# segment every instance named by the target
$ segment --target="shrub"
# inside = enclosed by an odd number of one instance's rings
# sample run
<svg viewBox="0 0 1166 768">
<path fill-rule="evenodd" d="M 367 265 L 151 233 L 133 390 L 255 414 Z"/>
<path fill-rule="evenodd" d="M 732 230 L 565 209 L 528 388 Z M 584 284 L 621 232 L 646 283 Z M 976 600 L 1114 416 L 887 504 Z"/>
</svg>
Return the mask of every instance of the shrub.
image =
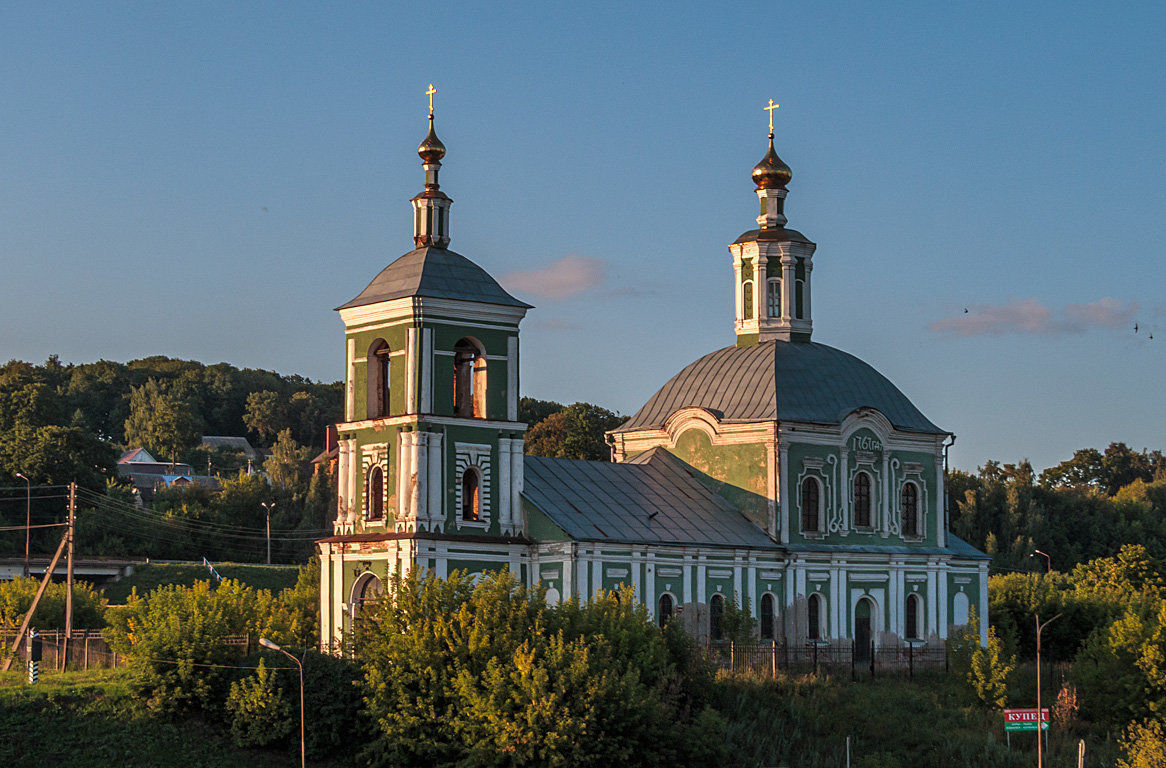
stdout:
<svg viewBox="0 0 1166 768">
<path fill-rule="evenodd" d="M 242 747 L 264 747 L 280 742 L 290 735 L 298 721 L 284 697 L 282 689 L 276 683 L 274 674 L 261 659 L 254 675 L 232 683 L 225 706 L 230 716 L 230 729 L 234 743 Z"/>
<path fill-rule="evenodd" d="M 12 580 L 0 582 L 0 628 L 15 628 L 19 626 L 32 603 L 40 584 L 38 579 L 18 577 Z M 78 629 L 97 629 L 105 626 L 104 614 L 107 602 L 101 594 L 85 582 L 76 582 L 73 588 L 73 628 Z M 63 583 L 52 582 L 48 585 L 37 608 L 32 626 L 39 630 L 64 630 L 66 588 Z"/>
</svg>

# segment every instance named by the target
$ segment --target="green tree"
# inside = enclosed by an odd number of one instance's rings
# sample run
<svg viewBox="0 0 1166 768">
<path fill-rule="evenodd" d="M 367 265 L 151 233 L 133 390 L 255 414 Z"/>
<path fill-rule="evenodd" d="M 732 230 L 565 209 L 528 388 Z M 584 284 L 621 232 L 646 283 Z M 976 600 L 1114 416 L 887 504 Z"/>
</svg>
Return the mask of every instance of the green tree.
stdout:
<svg viewBox="0 0 1166 768">
<path fill-rule="evenodd" d="M 31 605 L 40 584 L 40 579 L 17 577 L 8 581 L 0 581 L 0 628 L 11 629 L 19 627 Z M 105 626 L 105 613 L 107 601 L 102 594 L 83 581 L 73 585 L 73 627 L 79 629 L 99 629 Z M 34 626 L 43 630 L 62 630 L 65 625 L 66 586 L 62 583 L 53 582 L 48 585 L 37 607 Z"/>
<path fill-rule="evenodd" d="M 264 747 L 284 741 L 293 731 L 292 709 L 285 699 L 283 691 L 276 683 L 275 675 L 261 659 L 254 675 L 231 683 L 226 705 L 230 718 L 230 729 L 233 740 L 239 747 Z"/>
<path fill-rule="evenodd" d="M 1006 705 L 1010 678 L 1016 666 L 1015 656 L 1006 656 L 1001 640 L 997 635 L 994 627 L 989 627 L 987 647 L 978 647 L 972 652 L 969 679 L 980 701 L 988 706 L 1002 708 Z"/>
<path fill-rule="evenodd" d="M 280 488 L 297 487 L 301 480 L 301 465 L 305 457 L 303 451 L 293 438 L 290 429 L 283 429 L 279 434 L 272 448 L 272 454 L 264 463 L 264 470 L 272 483 Z"/>
<path fill-rule="evenodd" d="M 133 690 L 154 710 L 166 712 L 193 711 L 220 712 L 231 680 L 227 671 L 237 664 L 238 650 L 224 642 L 229 636 L 247 636 L 253 645 L 261 637 L 268 637 L 280 645 L 295 640 L 276 601 L 268 590 L 257 590 L 233 580 L 226 580 L 215 588 L 205 581 L 196 582 L 193 587 L 161 586 L 144 597 L 132 594 L 125 607 L 109 613 L 109 624 L 104 634 L 112 650 L 126 656 Z"/>
<path fill-rule="evenodd" d="M 475 584 L 458 572 L 443 580 L 415 573 L 396 581 L 379 608 L 368 612 L 358 627 L 357 655 L 365 671 L 364 696 L 379 733 L 366 756 L 374 765 L 423 764 L 500 766 L 592 766 L 613 764 L 662 765 L 686 761 L 693 744 L 708 748 L 708 736 L 691 732 L 691 703 L 678 693 L 677 664 L 682 655 L 649 620 L 644 606 L 606 593 L 583 606 L 573 600 L 552 609 L 543 603 L 541 590 L 527 590 L 506 572 L 492 574 Z"/>
<path fill-rule="evenodd" d="M 201 438 L 199 420 L 186 399 L 172 392 L 164 390 L 155 379 L 151 378 L 144 384 L 131 390 L 129 415 L 125 424 L 125 438 L 128 445 L 143 446 L 175 462 L 179 452 L 198 443 Z"/>
<path fill-rule="evenodd" d="M 575 403 L 549 415 L 529 430 L 526 436 L 525 448 L 527 455 L 605 461 L 610 461 L 610 449 L 606 442 L 606 432 L 624 423 L 627 419 L 595 405 L 580 402 Z"/>
<path fill-rule="evenodd" d="M 243 421 L 247 428 L 254 432 L 264 443 L 278 435 L 283 430 L 288 428 L 288 418 L 286 406 L 277 392 L 268 390 L 253 392 L 247 396 L 246 405 Z"/>
<path fill-rule="evenodd" d="M 1121 748 L 1126 751 L 1126 756 L 1117 762 L 1118 768 L 1161 768 L 1166 765 L 1166 727 L 1161 720 L 1149 719 L 1143 721 L 1131 723 L 1123 733 L 1120 739 Z"/>
</svg>

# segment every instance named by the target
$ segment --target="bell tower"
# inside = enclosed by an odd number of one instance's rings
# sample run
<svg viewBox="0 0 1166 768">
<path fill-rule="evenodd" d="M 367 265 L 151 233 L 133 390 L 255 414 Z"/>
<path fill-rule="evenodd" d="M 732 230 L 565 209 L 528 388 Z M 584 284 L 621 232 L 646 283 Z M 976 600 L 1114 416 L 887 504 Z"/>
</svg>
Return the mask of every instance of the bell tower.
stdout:
<svg viewBox="0 0 1166 768">
<path fill-rule="evenodd" d="M 429 85 L 428 133 L 417 149 L 425 175 L 424 191 L 412 198 L 415 248 L 384 268 L 358 296 L 337 309 L 345 325 L 347 372 L 344 422 L 339 425 L 337 535 L 370 534 L 384 535 L 451 534 L 484 538 L 515 537 L 524 532 L 521 502 L 524 425 L 518 422 L 519 324 L 530 306 L 508 294 L 484 269 L 449 248 L 451 199 L 440 189 L 438 175 L 446 150 L 435 131 L 432 99 L 436 89 Z"/>
<path fill-rule="evenodd" d="M 744 233 L 728 247 L 733 258 L 735 281 L 734 297 L 737 346 L 749 346 L 772 339 L 797 342 L 809 341 L 812 333 L 811 296 L 812 261 L 816 245 L 798 231 L 786 228 L 788 220 L 784 212 L 784 205 L 793 171 L 777 154 L 774 146 L 773 113 L 779 106 L 771 99 L 765 109 L 769 114 L 768 150 L 762 160 L 753 168 L 752 175 L 760 205 L 760 212 L 756 219 L 759 228 Z"/>
</svg>

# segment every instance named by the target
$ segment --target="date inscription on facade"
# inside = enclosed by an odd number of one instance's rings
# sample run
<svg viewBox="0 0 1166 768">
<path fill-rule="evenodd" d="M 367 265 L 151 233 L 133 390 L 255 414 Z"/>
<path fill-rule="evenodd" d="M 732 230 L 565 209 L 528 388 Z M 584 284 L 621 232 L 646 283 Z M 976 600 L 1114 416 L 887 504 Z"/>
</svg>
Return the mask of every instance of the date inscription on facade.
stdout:
<svg viewBox="0 0 1166 768">
<path fill-rule="evenodd" d="M 882 445 L 880 441 L 875 438 L 867 436 L 855 435 L 851 441 L 851 446 L 853 450 L 870 451 L 882 451 Z"/>
</svg>

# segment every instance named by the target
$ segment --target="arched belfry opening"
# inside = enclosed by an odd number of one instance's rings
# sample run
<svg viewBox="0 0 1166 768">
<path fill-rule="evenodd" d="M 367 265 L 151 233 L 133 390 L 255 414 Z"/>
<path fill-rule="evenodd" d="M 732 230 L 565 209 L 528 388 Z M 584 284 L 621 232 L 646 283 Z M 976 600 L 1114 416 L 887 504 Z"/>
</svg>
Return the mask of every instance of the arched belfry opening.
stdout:
<svg viewBox="0 0 1166 768">
<path fill-rule="evenodd" d="M 476 340 L 466 337 L 456 343 L 454 350 L 454 416 L 466 418 L 486 418 L 487 366 L 486 356 L 480 344 Z"/>
<path fill-rule="evenodd" d="M 383 339 L 378 338 L 370 345 L 366 358 L 367 418 L 383 418 L 390 416 L 391 408 L 390 390 L 391 384 L 391 349 Z"/>
</svg>

